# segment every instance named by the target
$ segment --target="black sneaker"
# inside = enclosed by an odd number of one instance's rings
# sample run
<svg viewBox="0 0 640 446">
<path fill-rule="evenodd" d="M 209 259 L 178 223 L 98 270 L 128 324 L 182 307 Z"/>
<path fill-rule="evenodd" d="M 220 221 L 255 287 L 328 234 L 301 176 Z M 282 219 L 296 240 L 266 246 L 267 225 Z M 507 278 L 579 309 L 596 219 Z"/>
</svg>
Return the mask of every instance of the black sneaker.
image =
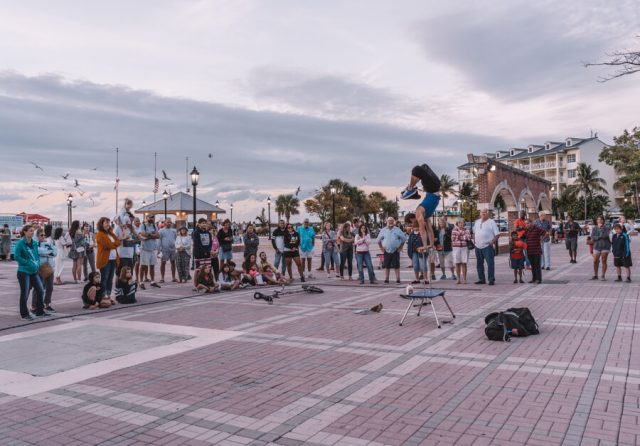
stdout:
<svg viewBox="0 0 640 446">
<path fill-rule="evenodd" d="M 37 314 L 34 316 L 39 317 L 50 317 L 51 315 L 45 312 L 44 312 L 40 314 Z"/>
<path fill-rule="evenodd" d="M 631 278 L 629 277 L 627 277 L 626 282 L 631 282 Z"/>
<path fill-rule="evenodd" d="M 486 284 L 486 282 L 484 281 L 477 281 L 473 284 L 479 285 Z"/>
<path fill-rule="evenodd" d="M 615 278 L 615 282 L 622 282 L 622 280 L 621 276 L 618 276 L 616 280 Z"/>
<path fill-rule="evenodd" d="M 139 283 L 139 288 L 142 290 L 146 290 L 146 287 L 144 283 L 142 282 Z"/>
<path fill-rule="evenodd" d="M 35 319 L 30 315 L 26 315 L 28 316 L 22 316 L 21 319 L 27 321 L 31 321 Z"/>
<path fill-rule="evenodd" d="M 150 285 L 151 287 L 160 288 L 162 287 L 155 282 L 151 282 Z"/>
<path fill-rule="evenodd" d="M 50 306 L 46 307 L 45 306 L 45 310 L 50 313 L 54 313 L 56 312 L 54 308 Z"/>
<path fill-rule="evenodd" d="M 305 282 L 305 279 L 303 275 L 300 279 L 302 281 L 300 282 Z"/>
</svg>

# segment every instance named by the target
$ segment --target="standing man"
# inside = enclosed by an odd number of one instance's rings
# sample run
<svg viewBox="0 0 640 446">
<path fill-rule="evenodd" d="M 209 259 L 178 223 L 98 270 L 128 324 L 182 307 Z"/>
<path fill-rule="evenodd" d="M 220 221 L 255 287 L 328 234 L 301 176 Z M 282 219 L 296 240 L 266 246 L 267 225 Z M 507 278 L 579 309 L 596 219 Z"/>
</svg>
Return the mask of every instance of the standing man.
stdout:
<svg viewBox="0 0 640 446">
<path fill-rule="evenodd" d="M 51 312 L 56 312 L 51 305 L 51 301 L 54 284 L 54 276 L 55 264 L 57 253 L 57 249 L 51 237 L 52 231 L 52 224 L 46 224 L 43 232 L 42 230 L 38 231 L 38 248 L 37 248 L 39 257 L 41 278 L 45 292 L 44 297 L 44 310 Z M 44 278 L 42 275 L 44 264 L 49 264 L 50 270 L 50 274 Z M 34 293 L 33 302 L 37 301 L 37 295 L 34 288 Z"/>
<path fill-rule="evenodd" d="M 212 237 L 211 233 L 208 229 L 208 224 L 206 218 L 200 218 L 191 235 L 192 239 L 193 255 L 196 271 L 206 264 L 210 264 L 212 253 Z M 194 273 L 194 277 L 197 277 L 198 273 Z"/>
<path fill-rule="evenodd" d="M 535 221 L 535 225 L 539 227 L 548 234 L 543 238 L 542 243 L 542 251 L 541 268 L 543 269 L 550 270 L 551 262 L 551 256 L 550 252 L 551 246 L 551 240 L 550 233 L 551 235 L 552 226 L 550 221 L 546 219 L 546 215 L 544 211 L 540 211 L 538 215 L 540 217 Z"/>
<path fill-rule="evenodd" d="M 158 229 L 155 223 L 155 219 L 154 215 L 148 215 L 146 221 L 141 226 L 139 235 L 142 241 L 141 243 L 140 264 L 141 264 L 140 273 L 141 277 L 145 277 L 148 268 L 150 279 L 150 284 L 152 287 L 161 288 L 155 281 L 155 266 L 157 263 L 158 240 L 160 237 Z M 145 289 L 145 284 L 141 281 L 140 286 L 141 289 Z"/>
<path fill-rule="evenodd" d="M 569 252 L 570 256 L 570 263 L 577 263 L 576 259 L 577 255 L 578 236 L 580 232 L 580 225 L 574 221 L 573 216 L 569 215 L 564 229 L 566 234 L 565 243 L 566 248 Z"/>
<path fill-rule="evenodd" d="M 257 260 L 258 256 L 259 244 L 260 243 L 258 235 L 255 232 L 255 228 L 252 223 L 248 223 L 246 226 L 245 232 L 243 236 L 244 250 L 244 257 L 245 261 L 250 255 L 255 255 Z"/>
<path fill-rule="evenodd" d="M 392 217 L 388 217 L 386 227 L 381 229 L 377 239 L 377 242 L 384 256 L 383 264 L 385 277 L 384 283 L 389 283 L 390 270 L 395 269 L 396 283 L 400 283 L 400 253 L 406 240 L 406 235 L 402 230 L 395 226 L 395 219 Z"/>
<path fill-rule="evenodd" d="M 161 263 L 160 267 L 161 283 L 164 283 L 165 269 L 167 261 L 170 262 L 172 277 L 172 282 L 177 282 L 176 275 L 176 264 L 177 252 L 175 244 L 177 236 L 177 232 L 172 226 L 172 221 L 167 218 L 163 228 L 159 231 L 160 237 Z"/>
<path fill-rule="evenodd" d="M 313 278 L 312 271 L 312 262 L 313 250 L 315 243 L 316 234 L 312 227 L 310 227 L 308 218 L 305 218 L 302 226 L 298 227 L 297 231 L 300 238 L 300 254 L 303 265 L 303 271 L 305 266 L 304 263 L 306 258 L 306 266 L 308 271 L 307 278 Z"/>
<path fill-rule="evenodd" d="M 488 272 L 488 285 L 494 285 L 495 281 L 495 254 L 494 247 L 499 237 L 500 231 L 495 221 L 489 218 L 489 210 L 485 208 L 480 211 L 480 218 L 475 221 L 473 229 L 475 241 L 475 251 L 477 263 L 477 268 L 478 280 L 474 284 L 486 284 L 485 276 L 484 263 L 486 260 Z"/>
<path fill-rule="evenodd" d="M 526 234 L 527 251 L 531 263 L 532 271 L 532 280 L 528 283 L 535 283 L 540 284 L 542 279 L 541 272 L 542 241 L 548 234 L 545 230 L 541 229 L 531 218 L 528 223 Z"/>
<path fill-rule="evenodd" d="M 283 255 L 284 251 L 284 240 L 286 229 L 285 221 L 281 219 L 278 223 L 278 227 L 274 231 L 272 235 L 272 245 L 275 251 L 274 265 L 276 269 L 281 268 L 282 274 L 284 275 L 286 269 L 285 262 Z"/>
</svg>

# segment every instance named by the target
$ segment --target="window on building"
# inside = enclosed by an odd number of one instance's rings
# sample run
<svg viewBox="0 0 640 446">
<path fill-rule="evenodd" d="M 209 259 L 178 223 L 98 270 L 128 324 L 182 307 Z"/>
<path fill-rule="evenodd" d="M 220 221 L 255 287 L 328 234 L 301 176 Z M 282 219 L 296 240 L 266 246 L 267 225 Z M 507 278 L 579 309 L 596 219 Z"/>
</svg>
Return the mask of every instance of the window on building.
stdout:
<svg viewBox="0 0 640 446">
<path fill-rule="evenodd" d="M 576 162 L 576 154 L 571 154 L 567 155 L 567 162 L 570 163 Z"/>
<path fill-rule="evenodd" d="M 572 169 L 567 171 L 567 177 L 570 178 L 576 178 L 576 170 L 574 169 Z"/>
</svg>

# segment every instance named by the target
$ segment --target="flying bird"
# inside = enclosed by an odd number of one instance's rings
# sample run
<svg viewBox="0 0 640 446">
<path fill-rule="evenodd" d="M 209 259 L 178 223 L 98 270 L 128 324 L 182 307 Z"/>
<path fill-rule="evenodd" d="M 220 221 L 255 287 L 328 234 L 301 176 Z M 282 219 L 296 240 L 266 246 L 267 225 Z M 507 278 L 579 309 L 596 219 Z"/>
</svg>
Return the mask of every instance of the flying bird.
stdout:
<svg viewBox="0 0 640 446">
<path fill-rule="evenodd" d="M 67 180 L 70 174 L 68 173 L 64 174 L 66 175 L 62 175 L 62 178 L 66 180 Z"/>
<path fill-rule="evenodd" d="M 34 162 L 30 162 L 35 168 L 39 169 L 44 172 L 45 172 L 44 169 L 35 163 Z"/>
<path fill-rule="evenodd" d="M 79 190 L 79 194 L 81 197 L 84 196 L 85 192 L 86 193 L 85 191 Z"/>
<path fill-rule="evenodd" d="M 210 152 L 208 155 L 209 158 L 212 158 L 212 154 Z"/>
<path fill-rule="evenodd" d="M 300 194 L 301 188 L 299 185 L 295 193 L 296 196 L 298 196 L 299 192 Z"/>
<path fill-rule="evenodd" d="M 97 171 L 98 167 L 94 167 L 93 169 L 90 170 Z"/>
<path fill-rule="evenodd" d="M 37 196 L 36 199 L 37 200 L 49 194 L 41 194 Z"/>
<path fill-rule="evenodd" d="M 163 180 L 166 180 L 171 181 L 171 178 L 169 178 L 164 170 L 162 170 L 163 178 Z"/>
<path fill-rule="evenodd" d="M 46 191 L 48 191 L 48 189 L 40 186 L 38 186 L 38 189 Z"/>
<path fill-rule="evenodd" d="M 75 184 L 74 187 L 77 187 L 75 188 L 79 187 L 79 183 L 77 179 L 74 180 Z"/>
<path fill-rule="evenodd" d="M 365 182 L 367 181 L 367 178 L 364 176 L 362 177 Z"/>
</svg>

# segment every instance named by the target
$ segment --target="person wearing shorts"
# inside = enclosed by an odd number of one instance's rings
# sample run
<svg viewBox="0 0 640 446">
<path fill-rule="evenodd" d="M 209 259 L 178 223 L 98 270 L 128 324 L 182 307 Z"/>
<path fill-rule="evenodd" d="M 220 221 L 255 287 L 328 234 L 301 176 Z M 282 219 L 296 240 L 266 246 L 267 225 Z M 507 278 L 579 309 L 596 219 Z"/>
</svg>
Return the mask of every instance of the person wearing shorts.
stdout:
<svg viewBox="0 0 640 446">
<path fill-rule="evenodd" d="M 284 251 L 283 255 L 285 260 L 288 273 L 291 280 L 293 280 L 292 273 L 292 263 L 296 263 L 300 277 L 301 282 L 305 282 L 304 272 L 304 268 L 301 261 L 299 252 L 300 238 L 299 234 L 294 229 L 292 224 L 287 223 L 286 228 L 286 232 L 284 238 Z"/>
<path fill-rule="evenodd" d="M 470 231 L 466 228 L 464 218 L 457 218 L 455 226 L 451 233 L 453 262 L 455 265 L 457 276 L 457 284 L 463 283 L 466 284 L 467 266 L 469 251 L 469 243 L 472 239 Z"/>
<path fill-rule="evenodd" d="M 570 263 L 577 263 L 576 259 L 577 255 L 578 236 L 580 231 L 580 227 L 578 223 L 575 222 L 572 216 L 569 216 L 567 221 L 565 224 L 565 235 L 566 233 L 565 244 L 566 248 L 569 252 L 570 256 Z"/>
<path fill-rule="evenodd" d="M 436 250 L 442 274 L 440 280 L 447 280 L 446 269 L 449 268 L 453 280 L 456 280 L 456 277 L 454 268 L 452 248 L 452 241 L 451 236 L 454 226 L 447 223 L 446 217 L 440 217 L 438 220 L 438 226 L 435 232 L 435 242 Z"/>
<path fill-rule="evenodd" d="M 297 232 L 300 237 L 300 257 L 301 257 L 304 269 L 306 262 L 307 272 L 307 278 L 313 278 L 312 273 L 312 260 L 316 234 L 313 228 L 309 226 L 309 219 L 305 218 L 302 226 L 297 228 Z"/>
<path fill-rule="evenodd" d="M 380 249 L 383 253 L 383 265 L 385 277 L 384 283 L 389 283 L 390 270 L 394 268 L 396 277 L 396 283 L 400 283 L 400 254 L 406 240 L 406 234 L 395 225 L 395 220 L 392 216 L 387 219 L 387 226 L 380 230 L 377 240 Z"/>
<path fill-rule="evenodd" d="M 623 231 L 624 228 L 621 224 L 617 223 L 613 226 L 614 230 L 614 234 L 612 238 L 612 253 L 614 257 L 614 264 L 617 274 L 617 282 L 622 282 L 622 268 L 624 268 L 626 273 L 626 281 L 631 283 L 630 272 L 632 265 L 630 246 L 630 239 L 628 233 Z"/>
<path fill-rule="evenodd" d="M 428 224 L 428 220 L 434 213 L 439 203 L 441 198 L 439 194 L 440 186 L 440 179 L 426 163 L 413 168 L 408 186 L 402 191 L 401 195 L 403 199 L 420 199 L 417 184 L 420 181 L 426 194 L 422 201 L 417 205 L 415 213 L 415 220 L 419 228 L 423 243 L 422 249 L 426 249 L 433 248 L 434 235 L 432 226 Z M 430 240 L 432 244 L 428 245 L 426 240 Z"/>
<path fill-rule="evenodd" d="M 157 263 L 157 258 L 158 240 L 160 237 L 157 227 L 155 224 L 155 219 L 153 215 L 148 215 L 146 221 L 141 226 L 139 235 L 142 241 L 141 244 L 140 261 L 141 267 L 140 272 L 140 276 L 145 277 L 148 268 L 150 279 L 150 284 L 152 287 L 161 288 L 155 281 L 155 267 Z M 140 282 L 140 289 L 145 289 L 144 282 Z"/>
<path fill-rule="evenodd" d="M 599 280 L 606 281 L 607 260 L 611 247 L 611 242 L 610 238 L 611 228 L 606 224 L 603 215 L 597 217 L 596 224 L 591 231 L 590 237 L 593 244 L 593 264 L 594 274 L 591 280 L 598 280 L 599 265 L 602 264 L 602 275 Z"/>
</svg>

